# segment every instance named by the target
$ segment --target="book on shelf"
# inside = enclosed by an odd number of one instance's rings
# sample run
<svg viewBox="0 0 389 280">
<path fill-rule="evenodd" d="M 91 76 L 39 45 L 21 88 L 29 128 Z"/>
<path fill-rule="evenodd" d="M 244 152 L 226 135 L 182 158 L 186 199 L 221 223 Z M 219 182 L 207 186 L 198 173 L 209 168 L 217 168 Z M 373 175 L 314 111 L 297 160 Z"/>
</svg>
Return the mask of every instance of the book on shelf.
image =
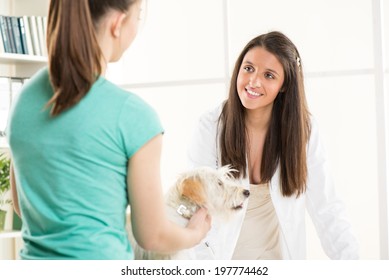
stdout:
<svg viewBox="0 0 389 280">
<path fill-rule="evenodd" d="M 29 21 L 27 16 L 23 16 L 22 19 L 23 25 L 24 25 L 26 41 L 27 49 L 27 54 L 32 55 L 34 55 L 34 51 L 32 43 L 31 33 L 30 28 Z"/>
<path fill-rule="evenodd" d="M 8 53 L 11 53 L 12 51 L 11 44 L 9 40 L 8 29 L 7 21 L 6 20 L 5 16 L 0 15 L 0 30 L 3 43 L 4 51 Z"/>
<path fill-rule="evenodd" d="M 38 38 L 39 46 L 41 53 L 42 56 L 47 56 L 45 40 L 45 35 L 44 28 L 43 24 L 44 24 L 42 16 L 36 16 L 37 27 L 38 33 Z"/>
<path fill-rule="evenodd" d="M 47 55 L 46 46 L 47 17 L 41 16 L 8 16 L 0 15 L 0 53 L 10 53 L 32 55 L 43 56 Z"/>
<path fill-rule="evenodd" d="M 0 24 L 0 54 L 3 53 L 5 53 L 4 44 L 4 43 L 1 30 L 1 22 Z"/>
<path fill-rule="evenodd" d="M 23 19 L 23 17 L 16 17 L 20 33 L 20 39 L 22 47 L 23 54 L 30 54 L 28 49 L 27 46 L 25 27 Z"/>
<path fill-rule="evenodd" d="M 13 38 L 15 46 L 15 52 L 19 54 L 24 54 L 20 29 L 18 19 L 17 17 L 11 16 L 13 17 L 8 17 L 8 19 L 10 23 L 11 28 L 9 29 L 11 30 L 10 33 Z"/>
<path fill-rule="evenodd" d="M 29 19 L 29 23 L 31 35 L 32 43 L 34 51 L 34 55 L 36 55 L 41 56 L 42 54 L 41 53 L 39 40 L 38 33 L 36 17 L 34 16 L 30 16 Z"/>
<path fill-rule="evenodd" d="M 15 41 L 13 34 L 13 27 L 11 19 L 9 16 L 5 16 L 5 20 L 6 34 L 8 37 L 8 41 L 10 42 L 11 52 L 13 53 L 17 53 Z"/>
</svg>

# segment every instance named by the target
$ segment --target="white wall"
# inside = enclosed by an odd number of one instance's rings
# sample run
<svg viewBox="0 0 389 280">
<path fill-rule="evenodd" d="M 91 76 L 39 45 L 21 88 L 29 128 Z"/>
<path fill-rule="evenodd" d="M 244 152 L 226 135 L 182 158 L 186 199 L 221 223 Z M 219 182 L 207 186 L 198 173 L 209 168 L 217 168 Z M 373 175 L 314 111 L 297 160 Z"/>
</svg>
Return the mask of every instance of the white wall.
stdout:
<svg viewBox="0 0 389 280">
<path fill-rule="evenodd" d="M 173 182 L 179 172 L 185 168 L 186 162 L 186 145 L 190 138 L 192 130 L 197 119 L 201 113 L 216 106 L 225 98 L 226 88 L 226 60 L 223 19 L 224 13 L 222 0 L 211 1 L 207 0 L 193 1 L 165 0 L 167 1 L 147 1 L 146 18 L 134 43 L 119 63 L 112 64 L 108 76 L 112 80 L 137 93 L 143 97 L 156 108 L 162 120 L 165 130 L 163 156 L 162 175 L 166 188 Z"/>
<path fill-rule="evenodd" d="M 381 189 L 380 196 L 380 209 L 381 217 L 380 221 L 388 220 L 389 212 L 389 189 L 388 185 L 389 177 L 389 3 L 382 1 L 375 1 L 375 7 L 379 5 L 381 6 L 379 10 L 381 11 L 380 15 L 381 23 L 376 25 L 382 26 L 382 30 L 378 30 L 382 39 L 381 46 L 382 44 L 382 57 L 377 56 L 377 66 L 381 66 L 377 70 L 379 78 L 377 83 L 381 93 L 380 97 L 378 100 L 377 104 L 380 104 L 377 119 L 380 126 L 378 130 L 379 144 L 380 157 L 385 159 L 379 161 L 386 164 L 381 164 L 379 171 L 380 176 L 383 182 L 379 184 Z M 387 245 L 386 248 L 389 248 L 389 222 L 381 227 L 381 243 Z M 389 252 L 386 252 L 386 258 L 389 258 Z M 387 203 L 382 203 L 382 201 L 386 201 Z M 385 183 L 386 181 L 386 189 L 385 187 Z"/>
<path fill-rule="evenodd" d="M 382 52 L 389 53 L 388 49 L 376 44 L 383 37 L 389 46 L 389 6 L 381 7 L 381 0 L 296 0 L 292 1 L 284 0 L 200 0 L 196 1 L 182 0 L 147 0 L 147 16 L 138 38 L 122 60 L 111 67 L 108 77 L 142 96 L 156 108 L 160 115 L 166 130 L 162 162 L 163 179 L 166 189 L 185 166 L 186 146 L 194 122 L 202 112 L 214 106 L 226 97 L 230 72 L 241 49 L 253 37 L 270 30 L 280 30 L 290 37 L 299 49 L 305 71 L 307 96 L 311 112 L 319 123 L 331 162 L 338 193 L 346 203 L 353 228 L 360 243 L 362 259 L 388 258 L 387 237 L 388 214 L 387 209 L 387 148 L 388 119 L 376 112 L 384 112 L 383 100 L 387 100 L 388 91 L 383 91 L 383 74 L 376 61 L 385 61 Z M 308 257 L 315 259 L 326 258 L 308 218 Z M 377 31 L 379 27 L 374 20 L 382 11 L 384 18 L 384 37 Z M 387 54 L 385 78 L 389 81 L 389 56 Z"/>
</svg>

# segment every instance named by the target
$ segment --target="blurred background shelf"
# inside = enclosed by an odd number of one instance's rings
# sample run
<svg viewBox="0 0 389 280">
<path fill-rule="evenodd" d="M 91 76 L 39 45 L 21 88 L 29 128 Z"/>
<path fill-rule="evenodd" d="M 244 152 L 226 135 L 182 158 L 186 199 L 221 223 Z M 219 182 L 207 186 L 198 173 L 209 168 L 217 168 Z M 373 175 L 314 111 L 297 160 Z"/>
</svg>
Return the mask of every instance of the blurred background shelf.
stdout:
<svg viewBox="0 0 389 280">
<path fill-rule="evenodd" d="M 0 239 L 11 238 L 17 238 L 21 237 L 21 231 L 13 230 L 7 230 L 3 231 L 0 231 Z"/>
<path fill-rule="evenodd" d="M 0 63 L 3 64 L 8 64 L 12 65 L 17 64 L 39 64 L 43 66 L 47 64 L 47 57 L 41 56 L 30 55 L 20 54 L 7 53 L 3 53 L 1 54 L 0 55 Z"/>
</svg>

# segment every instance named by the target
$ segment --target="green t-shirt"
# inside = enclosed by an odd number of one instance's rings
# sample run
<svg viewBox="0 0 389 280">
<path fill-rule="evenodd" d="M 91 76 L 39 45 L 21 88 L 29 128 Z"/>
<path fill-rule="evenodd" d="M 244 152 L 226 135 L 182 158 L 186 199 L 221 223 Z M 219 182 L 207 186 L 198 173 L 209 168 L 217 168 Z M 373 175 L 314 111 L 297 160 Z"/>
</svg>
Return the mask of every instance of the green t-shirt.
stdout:
<svg viewBox="0 0 389 280">
<path fill-rule="evenodd" d="M 7 133 L 14 162 L 18 195 L 23 221 L 22 235 L 25 245 L 21 252 L 22 259 L 133 259 L 133 253 L 125 229 L 125 210 L 128 204 L 126 178 L 128 160 L 146 143 L 157 135 L 163 133 L 163 128 L 155 111 L 137 95 L 123 90 L 101 77 L 95 82 L 90 91 L 77 105 L 55 117 L 51 117 L 45 106 L 53 94 L 47 69 L 42 69 L 24 87 L 12 111 Z"/>
</svg>

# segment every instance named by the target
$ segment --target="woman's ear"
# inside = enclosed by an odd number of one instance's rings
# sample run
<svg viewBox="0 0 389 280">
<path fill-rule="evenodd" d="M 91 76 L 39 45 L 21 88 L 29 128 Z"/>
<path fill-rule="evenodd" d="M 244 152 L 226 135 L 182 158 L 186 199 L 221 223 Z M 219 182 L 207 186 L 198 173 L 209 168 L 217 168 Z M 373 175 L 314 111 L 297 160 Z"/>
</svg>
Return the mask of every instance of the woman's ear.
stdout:
<svg viewBox="0 0 389 280">
<path fill-rule="evenodd" d="M 122 26 L 125 18 L 126 18 L 127 15 L 125 13 L 121 12 L 117 12 L 113 15 L 113 19 L 111 25 L 111 33 L 114 38 L 116 38 L 120 37 L 121 31 Z"/>
</svg>

